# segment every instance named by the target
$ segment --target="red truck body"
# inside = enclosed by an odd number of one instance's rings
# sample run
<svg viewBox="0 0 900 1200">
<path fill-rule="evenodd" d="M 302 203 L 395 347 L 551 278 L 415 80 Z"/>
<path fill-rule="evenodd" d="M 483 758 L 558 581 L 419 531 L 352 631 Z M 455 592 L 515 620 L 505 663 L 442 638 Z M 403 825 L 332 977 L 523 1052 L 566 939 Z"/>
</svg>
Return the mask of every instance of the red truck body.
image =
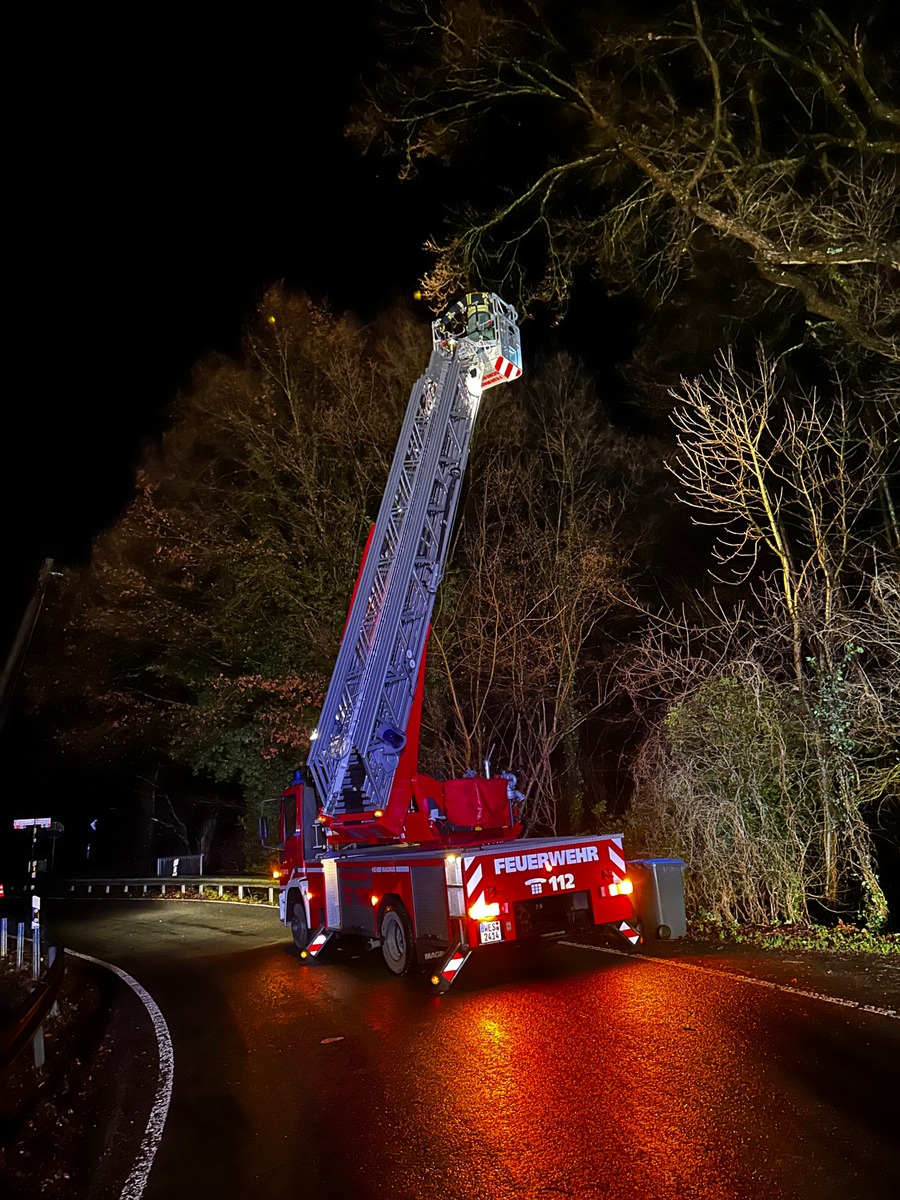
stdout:
<svg viewBox="0 0 900 1200">
<path fill-rule="evenodd" d="M 542 838 L 515 837 L 516 825 L 485 838 L 477 829 L 458 829 L 439 840 L 321 849 L 326 836 L 311 790 L 298 781 L 283 796 L 280 860 L 280 917 L 291 926 L 302 959 L 316 960 L 335 936 L 362 938 L 374 946 L 380 943 L 388 968 L 400 976 L 425 968 L 436 991 L 446 991 L 473 954 L 482 956 L 504 946 L 552 941 L 581 930 L 602 927 L 631 947 L 638 944 L 621 834 Z"/>
<path fill-rule="evenodd" d="M 469 293 L 433 323 L 433 350 L 426 373 L 414 384 L 381 506 L 365 549 L 336 662 L 306 765 L 282 796 L 280 822 L 280 910 L 304 961 L 315 961 L 333 938 L 355 936 L 380 946 L 387 966 L 399 976 L 427 966 L 433 987 L 447 989 L 473 954 L 496 953 L 498 947 L 559 938 L 580 927 L 604 927 L 632 946 L 638 943 L 620 834 L 562 838 L 523 838 L 518 806 L 524 799 L 510 773 L 439 781 L 418 771 L 418 757 L 427 641 L 434 599 L 444 568 L 476 416 L 485 392 L 523 374 L 516 312 L 493 293 Z"/>
</svg>

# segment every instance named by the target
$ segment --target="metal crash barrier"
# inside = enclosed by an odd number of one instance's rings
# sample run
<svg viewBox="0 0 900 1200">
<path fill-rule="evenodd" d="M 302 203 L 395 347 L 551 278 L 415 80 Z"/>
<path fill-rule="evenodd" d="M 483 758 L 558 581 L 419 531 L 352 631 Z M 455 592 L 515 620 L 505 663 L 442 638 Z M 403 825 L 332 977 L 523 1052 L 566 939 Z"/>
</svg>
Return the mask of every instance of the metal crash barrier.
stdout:
<svg viewBox="0 0 900 1200">
<path fill-rule="evenodd" d="M 161 857 L 157 859 L 157 876 L 162 877 L 186 876 L 191 877 L 204 875 L 204 854 L 196 855 L 184 855 Z"/>
<path fill-rule="evenodd" d="M 42 891 L 45 897 L 64 896 L 124 898 L 141 898 L 195 894 L 200 899 L 233 899 L 276 904 L 278 889 L 271 877 L 203 876 L 178 875 L 162 877 L 52 879 L 42 882 Z"/>
</svg>

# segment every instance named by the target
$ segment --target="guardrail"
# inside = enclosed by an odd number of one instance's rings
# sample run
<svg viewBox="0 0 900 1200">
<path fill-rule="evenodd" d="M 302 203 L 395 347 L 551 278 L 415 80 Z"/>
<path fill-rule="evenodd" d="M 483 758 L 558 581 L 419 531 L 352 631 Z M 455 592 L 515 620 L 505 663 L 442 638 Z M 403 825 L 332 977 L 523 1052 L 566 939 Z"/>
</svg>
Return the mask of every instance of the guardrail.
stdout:
<svg viewBox="0 0 900 1200">
<path fill-rule="evenodd" d="M 45 1059 L 44 1024 L 48 1016 L 56 1016 L 58 996 L 62 982 L 64 969 L 64 948 L 53 941 L 48 942 L 45 955 L 41 947 L 41 925 L 33 925 L 30 939 L 25 932 L 25 922 L 17 922 L 14 937 L 10 938 L 9 919 L 4 917 L 0 919 L 0 952 L 4 957 L 8 954 L 10 942 L 14 942 L 17 968 L 25 969 L 25 943 L 31 943 L 31 979 L 40 981 L 29 1001 L 20 1013 L 6 1028 L 0 1029 L 0 1074 L 6 1070 L 30 1042 L 33 1046 L 34 1064 L 39 1071 L 44 1067 Z"/>
<path fill-rule="evenodd" d="M 52 879 L 42 881 L 41 893 L 46 898 L 69 895 L 143 898 L 154 894 L 167 895 L 197 891 L 200 898 L 223 898 L 227 895 L 236 895 L 239 900 L 258 898 L 264 894 L 269 905 L 276 902 L 277 886 L 270 877 L 214 876 L 171 876 L 165 877 Z"/>
</svg>

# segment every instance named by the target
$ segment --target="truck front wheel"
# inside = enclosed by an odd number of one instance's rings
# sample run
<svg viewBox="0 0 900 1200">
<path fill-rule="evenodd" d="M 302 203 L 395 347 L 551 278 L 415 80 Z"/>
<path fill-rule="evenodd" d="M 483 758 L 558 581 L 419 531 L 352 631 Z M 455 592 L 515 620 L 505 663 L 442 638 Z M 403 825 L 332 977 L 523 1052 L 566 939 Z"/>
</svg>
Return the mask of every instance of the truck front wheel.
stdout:
<svg viewBox="0 0 900 1200">
<path fill-rule="evenodd" d="M 304 901 L 300 892 L 295 890 L 290 893 L 288 899 L 288 909 L 292 934 L 294 943 L 298 950 L 305 950 L 309 941 L 309 930 Z"/>
<path fill-rule="evenodd" d="M 401 977 L 411 974 L 417 966 L 417 960 L 411 920 L 404 906 L 399 901 L 385 908 L 380 921 L 380 933 L 382 953 L 385 963 L 391 972 Z"/>
</svg>

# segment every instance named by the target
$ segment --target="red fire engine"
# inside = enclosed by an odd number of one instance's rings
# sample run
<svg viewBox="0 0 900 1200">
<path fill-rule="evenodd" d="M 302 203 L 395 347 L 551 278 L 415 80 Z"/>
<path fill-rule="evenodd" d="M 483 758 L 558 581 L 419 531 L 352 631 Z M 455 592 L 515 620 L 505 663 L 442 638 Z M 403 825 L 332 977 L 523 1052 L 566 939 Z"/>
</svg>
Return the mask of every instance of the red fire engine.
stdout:
<svg viewBox="0 0 900 1200">
<path fill-rule="evenodd" d="M 578 927 L 605 927 L 631 947 L 638 943 L 621 835 L 523 838 L 515 776 L 505 773 L 441 781 L 418 772 L 418 756 L 426 645 L 434 600 L 444 566 L 474 422 L 484 391 L 522 375 L 517 312 L 494 294 L 473 293 L 456 304 L 433 323 L 433 350 L 426 372 L 414 385 L 378 518 L 366 546 L 339 653 L 305 770 L 299 771 L 281 798 L 279 841 L 280 914 L 305 961 L 315 961 L 333 938 L 353 935 L 380 947 L 387 967 L 400 977 L 425 967 L 436 990 L 446 991 L 470 957 L 503 945 L 558 938 Z M 264 843 L 269 831 L 264 818 L 259 825 Z"/>
</svg>

